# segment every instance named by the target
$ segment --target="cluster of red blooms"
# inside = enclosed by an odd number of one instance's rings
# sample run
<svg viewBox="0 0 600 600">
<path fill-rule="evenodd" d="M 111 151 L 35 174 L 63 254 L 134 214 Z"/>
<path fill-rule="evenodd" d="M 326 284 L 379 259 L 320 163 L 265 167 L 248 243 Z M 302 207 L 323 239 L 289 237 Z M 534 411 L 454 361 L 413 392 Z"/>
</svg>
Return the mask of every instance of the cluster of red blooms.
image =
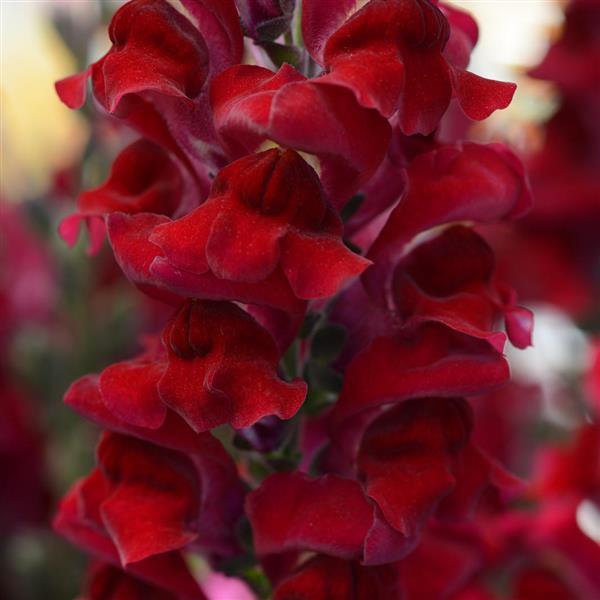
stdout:
<svg viewBox="0 0 600 600">
<path fill-rule="evenodd" d="M 85 597 L 90 600 L 206 598 L 185 559 L 196 552 L 217 569 L 240 553 L 257 560 L 270 580 L 275 600 L 434 598 L 493 599 L 487 583 L 502 568 L 515 598 L 547 597 L 600 583 L 593 568 L 598 552 L 575 524 L 575 508 L 599 483 L 597 464 L 578 459 L 600 443 L 596 429 L 584 429 L 574 448 L 552 453 L 534 486 L 524 486 L 477 437 L 478 413 L 504 427 L 503 392 L 509 411 L 515 390 L 504 387 L 510 376 L 503 350 L 507 338 L 520 349 L 530 344 L 532 313 L 517 305 L 515 291 L 497 277 L 493 251 L 473 226 L 509 221 L 526 213 L 532 203 L 523 168 L 513 153 L 502 145 L 464 142 L 449 134 L 456 110 L 477 121 L 510 104 L 515 85 L 484 79 L 466 70 L 478 33 L 469 15 L 432 0 L 355 0 L 303 0 L 300 19 L 291 0 L 179 0 L 131 0 L 116 13 L 110 25 L 111 50 L 84 72 L 57 83 L 59 97 L 73 109 L 83 106 L 89 78 L 96 104 L 143 136 L 120 153 L 105 184 L 80 196 L 78 212 L 61 223 L 62 236 L 72 242 L 85 222 L 94 251 L 107 234 L 116 259 L 128 279 L 146 293 L 173 306 L 173 316 L 158 335 L 147 337 L 138 356 L 76 381 L 65 395 L 68 405 L 104 428 L 94 471 L 74 486 L 60 506 L 55 529 L 96 558 Z M 578 571 L 565 558 L 556 569 L 542 557 L 550 544 L 577 561 Z M 284 63 L 279 69 L 241 63 L 245 43 L 255 62 Z M 289 24 L 299 21 L 304 48 L 294 44 Z M 286 434 L 295 449 L 291 456 L 275 453 Z M 240 535 L 248 521 L 252 532 L 252 545 Z M 251 462 L 263 453 L 262 472 L 261 477 Z M 543 499 L 552 509 L 528 510 Z"/>
</svg>

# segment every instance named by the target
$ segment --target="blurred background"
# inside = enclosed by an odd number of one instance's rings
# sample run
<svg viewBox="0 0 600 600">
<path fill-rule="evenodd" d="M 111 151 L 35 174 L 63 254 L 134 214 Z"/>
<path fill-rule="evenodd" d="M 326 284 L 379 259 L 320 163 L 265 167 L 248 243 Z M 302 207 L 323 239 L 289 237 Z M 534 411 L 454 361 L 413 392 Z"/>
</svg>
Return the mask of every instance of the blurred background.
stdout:
<svg viewBox="0 0 600 600">
<path fill-rule="evenodd" d="M 106 27 L 111 15 L 122 2 L 95 0 L 0 0 L 1 50 L 0 81 L 1 140 L 0 183 L 0 359 L 0 597 L 12 600 L 74 598 L 78 592 L 85 561 L 79 552 L 52 534 L 49 524 L 56 502 L 74 480 L 89 471 L 96 435 L 94 427 L 70 412 L 60 401 L 69 384 L 80 375 L 96 371 L 132 353 L 137 334 L 152 323 L 160 309 L 141 297 L 122 277 L 106 247 L 95 257 L 86 256 L 86 239 L 70 250 L 55 233 L 60 220 L 72 212 L 78 194 L 104 181 L 113 158 L 126 142 L 123 131 L 95 113 L 91 102 L 79 112 L 70 111 L 60 103 L 54 92 L 54 81 L 78 71 L 101 56 L 109 48 Z M 542 60 L 550 44 L 561 35 L 564 3 L 558 0 L 466 0 L 451 3 L 472 12 L 480 26 L 480 41 L 469 69 L 482 76 L 518 82 L 519 87 L 512 106 L 473 128 L 471 135 L 478 140 L 504 140 L 528 157 L 543 145 L 543 127 L 561 102 L 552 84 L 528 77 L 527 72 Z M 579 380 L 589 364 L 591 320 L 585 310 L 569 310 L 569 303 L 539 304 L 533 297 L 537 318 L 535 348 L 511 357 L 516 376 L 540 386 L 546 396 L 548 422 L 564 423 L 571 413 L 555 406 L 561 390 Z"/>
</svg>

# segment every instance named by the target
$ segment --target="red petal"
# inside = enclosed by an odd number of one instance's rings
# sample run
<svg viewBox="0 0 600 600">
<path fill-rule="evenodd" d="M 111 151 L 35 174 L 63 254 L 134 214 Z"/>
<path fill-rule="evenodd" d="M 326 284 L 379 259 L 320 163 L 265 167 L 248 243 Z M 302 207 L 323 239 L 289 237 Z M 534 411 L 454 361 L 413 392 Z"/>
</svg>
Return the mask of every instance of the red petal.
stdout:
<svg viewBox="0 0 600 600">
<path fill-rule="evenodd" d="M 280 248 L 279 241 L 285 230 L 285 224 L 278 224 L 266 219 L 259 213 L 248 210 L 221 211 L 213 222 L 206 250 L 207 260 L 212 272 L 220 279 L 251 283 L 257 283 L 269 276 L 278 265 L 280 258 Z"/>
<path fill-rule="evenodd" d="M 156 429 L 162 425 L 165 419 L 167 410 L 160 398 L 157 389 L 158 382 L 164 370 L 164 365 L 159 362 L 146 362 L 142 360 L 131 360 L 111 365 L 101 373 L 99 383 L 103 401 L 109 410 L 117 417 L 135 426 Z"/>
<path fill-rule="evenodd" d="M 327 475 L 314 480 L 298 472 L 276 474 L 265 480 L 260 487 L 248 496 L 246 508 L 253 530 L 255 547 L 259 556 L 293 550 L 310 550 L 348 559 L 361 558 L 364 538 L 371 526 L 373 518 L 373 507 L 363 493 L 359 483 L 332 475 Z"/>
<path fill-rule="evenodd" d="M 86 217 L 86 224 L 88 229 L 89 243 L 86 251 L 88 255 L 93 256 L 97 254 L 102 247 L 106 234 L 106 226 L 104 218 L 95 216 Z"/>
<path fill-rule="evenodd" d="M 390 600 L 403 597 L 399 575 L 396 565 L 389 565 L 378 567 L 363 568 L 356 562 L 351 562 L 324 556 L 319 555 L 308 560 L 292 575 L 283 581 L 274 591 L 274 600 L 346 600 L 351 598 L 358 600 Z"/>
<path fill-rule="evenodd" d="M 302 7 L 302 34 L 305 47 L 316 62 L 323 65 L 322 53 L 326 43 L 331 35 L 346 19 L 355 9 L 356 0 L 303 0 Z"/>
<path fill-rule="evenodd" d="M 305 302 L 298 299 L 293 293 L 283 273 L 278 270 L 258 285 L 217 279 L 212 273 L 199 275 L 175 268 L 165 258 L 157 257 L 152 264 L 151 273 L 156 280 L 174 292 L 183 296 L 219 300 L 234 300 L 246 303 L 261 304 L 286 311 L 295 314 L 301 314 L 305 309 Z"/>
<path fill-rule="evenodd" d="M 321 159 L 322 183 L 329 197 L 336 206 L 342 206 L 357 188 L 371 176 L 383 158 L 390 135 L 389 124 L 375 111 L 361 107 L 351 92 L 340 87 L 315 80 L 307 80 L 285 64 L 276 74 L 258 67 L 241 66 L 225 71 L 212 85 L 211 98 L 215 112 L 216 127 L 236 154 L 253 152 L 263 140 L 270 139 L 284 146 L 317 155 Z"/>
<path fill-rule="evenodd" d="M 83 217 L 79 214 L 73 214 L 63 219 L 60 223 L 58 228 L 58 232 L 61 237 L 69 247 L 73 247 L 77 243 L 80 233 Z"/>
<path fill-rule="evenodd" d="M 508 365 L 504 357 L 485 342 L 467 337 L 440 326 L 431 324 L 420 329 L 415 339 L 388 338 L 380 337 L 352 361 L 347 370 L 343 389 L 333 414 L 339 421 L 366 409 L 412 397 L 439 396 L 447 397 L 479 394 L 490 390 L 505 382 L 509 377 Z"/>
<path fill-rule="evenodd" d="M 383 253 L 389 256 L 395 255 L 417 234 L 440 224 L 469 220 L 486 223 L 520 216 L 531 207 L 531 199 L 527 181 L 519 161 L 509 150 L 497 144 L 485 145 L 465 143 L 453 146 L 443 146 L 433 151 L 420 155 L 413 160 L 408 172 L 409 182 L 405 193 L 398 205 L 391 214 L 383 230 L 370 251 L 370 256 L 378 256 Z"/>
<path fill-rule="evenodd" d="M 231 424 L 234 428 L 239 429 L 251 426 L 265 416 L 274 415 L 282 419 L 290 419 L 298 410 L 306 398 L 307 386 L 302 380 L 297 379 L 289 383 L 282 381 L 278 376 L 272 364 L 257 362 L 253 363 L 242 363 L 224 368 L 215 377 L 212 382 L 212 387 L 224 393 L 225 397 L 220 399 L 221 406 L 212 406 L 212 415 L 216 418 L 222 411 L 226 415 L 223 421 Z"/>
<path fill-rule="evenodd" d="M 183 455 L 176 455 L 156 446 L 117 434 L 105 434 L 98 449 L 98 460 L 113 488 L 109 496 L 101 504 L 101 514 L 107 529 L 118 549 L 123 565 L 141 560 L 147 557 L 183 547 L 196 538 L 198 534 L 189 527 L 199 506 L 198 490 L 191 465 Z"/>
<path fill-rule="evenodd" d="M 242 62 L 243 54 L 243 36 L 239 17 L 234 0 L 182 0 L 182 4 L 190 13 L 203 37 L 210 49 L 210 64 L 211 76 L 218 74 L 226 68 Z"/>
<path fill-rule="evenodd" d="M 437 398 L 407 401 L 385 413 L 369 426 L 363 438 L 357 460 L 358 474 L 366 483 L 366 492 L 378 505 L 387 521 L 407 538 L 406 545 L 414 547 L 419 531 L 437 507 L 438 503 L 453 490 L 456 481 L 452 468 L 452 458 L 460 452 L 467 442 L 470 431 L 468 407 L 463 401 Z"/>
<path fill-rule="evenodd" d="M 163 401 L 184 418 L 195 431 L 204 431 L 225 423 L 230 423 L 236 428 L 248 427 L 263 417 L 274 414 L 282 418 L 290 418 L 298 409 L 306 394 L 306 385 L 299 381 L 287 383 L 278 378 L 276 369 L 279 356 L 274 339 L 249 316 L 233 304 L 188 301 L 180 310 L 165 331 L 165 340 L 169 353 L 168 366 L 159 384 L 159 392 Z"/>
<path fill-rule="evenodd" d="M 181 199 L 182 189 L 181 176 L 178 169 L 169 156 L 160 146 L 146 139 L 140 139 L 123 150 L 114 161 L 109 177 L 105 183 L 97 188 L 85 192 L 78 198 L 78 206 L 81 213 L 86 214 L 101 215 L 111 212 L 123 212 L 127 213 L 148 212 L 170 215 L 175 211 Z"/>
<path fill-rule="evenodd" d="M 239 156 L 254 151 L 260 143 L 268 124 L 270 111 L 274 93 L 287 83 L 304 80 L 304 76 L 285 63 L 276 73 L 262 67 L 251 65 L 238 65 L 225 71 L 211 83 L 210 96 L 213 109 L 216 127 L 233 154 Z"/>
<path fill-rule="evenodd" d="M 293 233 L 289 233 L 284 239 L 282 245 L 282 266 L 286 276 L 297 297 L 307 299 L 334 296 L 341 286 L 364 271 L 372 262 L 352 252 L 338 238 L 321 236 L 309 236 Z"/>
<path fill-rule="evenodd" d="M 123 213 L 112 213 L 107 218 L 107 226 L 110 242 L 117 262 L 128 279 L 145 291 L 167 302 L 178 303 L 179 301 L 173 293 L 165 290 L 157 277 L 152 273 L 151 268 L 156 259 L 162 255 L 160 248 L 149 240 L 150 235 L 156 227 L 170 221 L 164 216 L 142 213 L 130 216 Z"/>
<path fill-rule="evenodd" d="M 103 563 L 95 565 L 89 574 L 85 599 L 90 600 L 134 600 L 138 598 L 143 598 L 147 600 L 176 600 L 176 596 L 169 591 L 152 586 L 126 573 L 120 569 Z"/>
<path fill-rule="evenodd" d="M 82 518 L 80 497 L 81 481 L 73 487 L 62 501 L 53 523 L 53 528 L 76 545 L 100 559 L 116 566 L 120 566 L 118 554 L 113 544 L 106 534 L 91 527 Z M 170 552 L 161 555 L 157 555 L 136 563 L 129 565 L 128 571 L 142 580 L 167 590 L 173 591 L 191 600 L 206 600 L 198 584 L 190 572 L 182 556 L 178 553 Z"/>
<path fill-rule="evenodd" d="M 149 237 L 150 242 L 160 248 L 161 252 L 173 266 L 194 273 L 202 274 L 209 270 L 209 266 L 206 256 L 206 248 L 212 226 L 221 209 L 221 203 L 217 201 L 209 201 L 182 218 L 172 221 L 165 220 L 161 223 L 156 222 L 156 227 Z"/>
<path fill-rule="evenodd" d="M 507 333 L 512 344 L 518 348 L 526 348 L 532 344 L 533 322 L 533 314 L 528 308 L 518 307 L 505 308 L 505 322 Z"/>
<path fill-rule="evenodd" d="M 427 49 L 418 48 L 404 56 L 405 74 L 405 83 L 398 114 L 401 131 L 407 135 L 420 134 L 427 135 L 433 132 L 438 125 L 449 104 L 452 97 L 452 88 L 449 68 L 446 61 L 441 54 L 439 48 Z"/>
<path fill-rule="evenodd" d="M 276 94 L 272 103 L 270 124 L 267 136 L 285 146 L 317 155 L 321 160 L 321 180 L 331 202 L 338 208 L 344 205 L 355 191 L 370 178 L 383 159 L 391 135 L 389 125 L 375 110 L 366 109 L 360 106 L 351 92 L 338 86 L 322 83 L 317 79 L 287 85 Z"/>
<path fill-rule="evenodd" d="M 146 91 L 185 98 L 195 98 L 200 92 L 208 71 L 208 51 L 201 35 L 185 17 L 170 5 L 160 0 L 133 0 L 119 9 L 112 19 L 109 30 L 113 47 L 101 62 L 104 79 L 106 108 L 113 112 L 124 95 Z"/>
<path fill-rule="evenodd" d="M 494 111 L 506 108 L 511 102 L 517 86 L 513 83 L 503 82 L 486 79 L 469 72 L 459 69 L 455 69 L 453 83 L 456 95 L 462 109 L 467 116 L 474 120 L 483 120 L 490 116 Z"/>
<path fill-rule="evenodd" d="M 56 82 L 55 88 L 60 99 L 65 105 L 72 109 L 79 109 L 85 104 L 86 96 L 87 79 L 90 75 L 90 68 L 84 71 Z"/>
</svg>

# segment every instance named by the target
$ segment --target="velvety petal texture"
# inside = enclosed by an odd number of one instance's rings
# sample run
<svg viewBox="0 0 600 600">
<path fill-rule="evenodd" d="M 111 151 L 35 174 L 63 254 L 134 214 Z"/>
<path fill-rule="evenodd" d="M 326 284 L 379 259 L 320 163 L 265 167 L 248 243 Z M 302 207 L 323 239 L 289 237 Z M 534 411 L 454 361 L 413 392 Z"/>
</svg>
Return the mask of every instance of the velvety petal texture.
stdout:
<svg viewBox="0 0 600 600">
<path fill-rule="evenodd" d="M 322 79 L 350 89 L 362 105 L 376 109 L 387 118 L 397 112 L 401 130 L 407 134 L 430 134 L 437 126 L 454 96 L 464 112 L 471 119 L 482 120 L 498 109 L 507 108 L 517 87 L 513 84 L 488 80 L 464 71 L 470 50 L 474 44 L 472 25 L 457 17 L 453 18 L 456 34 L 451 38 L 451 26 L 441 10 L 428 0 L 372 0 L 353 15 L 327 39 L 323 53 L 323 62 L 326 73 Z M 324 8 L 310 10 L 305 22 L 307 30 L 318 38 L 324 34 L 313 22 Z M 468 39 L 462 39 L 463 49 L 456 46 L 461 43 L 456 39 L 461 34 Z M 453 39 L 450 52 L 444 53 L 449 39 Z M 345 6 L 339 6 L 337 15 L 343 13 Z M 319 52 L 320 43 L 316 42 L 314 51 Z"/>
<path fill-rule="evenodd" d="M 242 59 L 242 32 L 233 0 L 184 0 L 181 12 L 166 0 L 130 0 L 115 13 L 109 28 L 112 46 L 108 53 L 82 73 L 58 82 L 55 87 L 63 102 L 72 108 L 79 108 L 84 102 L 87 77 L 91 78 L 93 95 L 103 108 L 126 122 L 146 137 L 153 140 L 172 152 L 189 172 L 205 194 L 208 183 L 208 165 L 219 161 L 220 152 L 210 114 L 206 84 L 213 76 Z"/>
<path fill-rule="evenodd" d="M 316 155 L 319 159 L 321 180 L 331 202 L 337 207 L 343 206 L 354 192 L 372 175 L 383 158 L 390 135 L 389 124 L 375 111 L 361 107 L 350 92 L 321 78 L 309 80 L 285 63 L 277 73 L 258 66 L 240 65 L 225 72 L 214 81 L 211 87 L 211 98 L 217 130 L 233 158 L 255 150 L 268 138 L 283 146 Z"/>
<path fill-rule="evenodd" d="M 460 221 L 491 222 L 506 218 L 516 218 L 526 213 L 531 207 L 531 193 L 521 164 L 517 157 L 503 146 L 466 143 L 457 145 L 444 146 L 418 156 L 412 161 L 408 173 L 408 185 L 398 205 L 391 214 L 384 228 L 371 249 L 370 256 L 379 258 L 382 253 L 388 254 L 401 252 L 404 246 L 419 233 L 441 225 Z"/>
<path fill-rule="evenodd" d="M 288 383 L 280 379 L 277 372 L 278 350 L 272 336 L 246 313 L 233 304 L 192 301 L 188 301 L 181 308 L 163 333 L 163 341 L 168 353 L 166 370 L 158 383 L 158 393 L 165 404 L 180 415 L 195 431 L 204 431 L 228 422 L 235 428 L 249 427 L 265 416 L 272 415 L 287 419 L 294 415 L 304 400 L 307 386 L 299 380 Z"/>
<path fill-rule="evenodd" d="M 180 272 L 189 273 L 223 296 L 248 302 L 275 303 L 271 298 L 297 297 L 298 301 L 333 295 L 348 279 L 361 273 L 370 263 L 352 252 L 341 241 L 341 221 L 325 198 L 314 170 L 294 151 L 280 151 L 274 149 L 239 160 L 224 168 L 214 182 L 209 200 L 187 216 L 156 228 L 149 237 L 150 242 L 161 249 L 164 258 L 151 266 L 151 272 L 167 286 L 176 285 L 174 291 L 196 296 L 196 287 L 186 288 L 176 275 Z M 323 265 L 315 269 L 314 264 Z"/>
<path fill-rule="evenodd" d="M 333 476 L 312 479 L 300 473 L 281 473 L 273 476 L 266 480 L 261 487 L 248 496 L 246 511 L 252 524 L 257 552 L 262 555 L 294 550 L 311 550 L 346 559 L 361 558 L 364 539 L 372 525 L 373 507 L 357 482 Z M 275 501 L 280 509 L 275 510 Z"/>
<path fill-rule="evenodd" d="M 289 383 L 279 377 L 276 366 L 281 355 L 272 336 L 242 309 L 231 303 L 187 300 L 178 310 L 162 332 L 162 343 L 155 342 L 149 350 L 136 358 L 109 366 L 99 375 L 99 391 L 103 405 L 114 417 L 133 427 L 160 431 L 165 426 L 169 411 L 179 414 L 194 431 L 203 432 L 227 423 L 238 429 L 249 427 L 265 416 L 275 415 L 283 419 L 292 418 L 306 397 L 306 384 L 297 379 Z M 68 393 L 67 401 L 72 402 Z"/>
<path fill-rule="evenodd" d="M 348 365 L 340 398 L 334 409 L 335 418 L 341 420 L 367 409 L 417 396 L 447 396 L 472 395 L 488 391 L 505 382 L 509 377 L 508 365 L 503 356 L 485 342 L 452 331 L 442 326 L 431 324 L 421 328 L 413 339 L 404 339 L 400 337 L 378 337 Z M 374 372 L 380 373 L 380 377 L 372 378 Z"/>
<path fill-rule="evenodd" d="M 120 566 L 120 559 L 116 548 L 105 529 L 98 515 L 98 499 L 91 494 L 89 489 L 85 489 L 84 480 L 74 486 L 62 501 L 53 523 L 55 530 L 75 544 L 90 553 L 98 559 L 111 565 Z M 177 552 L 168 552 L 147 558 L 126 566 L 127 572 L 151 587 L 157 587 L 179 594 L 183 597 L 205 600 L 205 596 L 187 567 L 181 554 Z"/>
</svg>

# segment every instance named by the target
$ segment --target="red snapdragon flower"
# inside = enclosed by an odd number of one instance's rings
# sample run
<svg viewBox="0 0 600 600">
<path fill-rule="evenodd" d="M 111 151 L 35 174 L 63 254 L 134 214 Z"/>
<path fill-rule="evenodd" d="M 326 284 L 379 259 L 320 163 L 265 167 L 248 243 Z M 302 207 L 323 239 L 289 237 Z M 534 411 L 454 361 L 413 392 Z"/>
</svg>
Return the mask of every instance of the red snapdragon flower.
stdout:
<svg viewBox="0 0 600 600">
<path fill-rule="evenodd" d="M 130 218 L 115 214 L 109 218 L 109 233 L 117 259 L 134 282 L 158 284 L 178 294 L 209 298 L 221 298 L 268 305 L 293 312 L 301 312 L 304 300 L 331 296 L 350 277 L 360 274 L 369 263 L 363 258 L 352 253 L 341 241 L 341 221 L 324 197 L 316 175 L 309 165 L 295 152 L 272 150 L 239 160 L 222 170 L 214 182 L 209 199 L 189 215 L 172 222 L 156 216 L 142 215 Z M 133 241 L 142 236 L 143 245 Z"/>
<path fill-rule="evenodd" d="M 184 453 L 120 434 L 105 432 L 97 451 L 98 467 L 87 477 L 76 484 L 63 503 L 55 521 L 55 527 L 87 547 L 100 558 L 109 553 L 114 564 L 114 552 L 108 552 L 107 548 L 114 548 L 123 567 L 139 563 L 154 556 L 176 551 L 188 546 L 221 556 L 233 554 L 238 550 L 232 534 L 236 521 L 228 521 L 229 533 L 223 527 L 226 522 L 221 520 L 224 512 L 235 515 L 237 499 L 231 487 L 227 488 L 218 482 L 218 458 Z M 210 449 L 208 441 L 200 443 L 204 452 Z M 71 502 L 75 502 L 79 507 L 74 515 Z M 217 523 L 222 527 L 216 530 Z"/>
<path fill-rule="evenodd" d="M 427 522 L 434 514 L 445 520 L 462 520 L 474 510 L 483 492 L 492 488 L 511 492 L 518 483 L 469 441 L 472 426 L 470 409 L 465 401 L 458 399 L 429 398 L 401 403 L 378 418 L 365 422 L 354 461 L 355 479 L 333 475 L 312 479 L 300 473 L 280 474 L 270 477 L 248 497 L 246 509 L 254 530 L 256 550 L 268 563 L 270 555 L 311 550 L 344 559 L 360 560 L 365 565 L 385 564 L 401 559 L 414 549 Z M 342 495 L 345 500 L 342 506 L 338 501 Z"/>
<path fill-rule="evenodd" d="M 71 247 L 76 243 L 82 221 L 86 223 L 90 237 L 89 253 L 96 254 L 104 237 L 104 216 L 113 212 L 123 212 L 131 215 L 140 212 L 149 212 L 171 216 L 177 213 L 182 200 L 183 188 L 183 179 L 178 167 L 167 153 L 158 145 L 146 139 L 140 139 L 124 149 L 114 161 L 107 181 L 97 188 L 85 191 L 78 197 L 78 211 L 61 222 L 58 233 Z"/>
<path fill-rule="evenodd" d="M 208 80 L 225 68 L 240 61 L 242 53 L 242 34 L 233 0 L 206 1 L 184 0 L 182 4 L 187 10 L 186 16 L 164 0 L 132 0 L 119 9 L 114 16 L 108 30 L 113 46 L 106 55 L 83 72 L 58 82 L 56 86 L 59 96 L 68 107 L 79 108 L 85 103 L 86 81 L 91 78 L 94 97 L 105 110 L 124 120 L 147 137 L 157 142 L 175 154 L 197 179 L 199 185 L 206 186 L 209 177 L 206 162 L 222 161 L 209 110 L 206 87 Z M 208 46 L 207 39 L 215 43 Z"/>
<path fill-rule="evenodd" d="M 174 411 L 168 411 L 163 423 L 157 428 L 145 427 L 129 423 L 115 415 L 105 406 L 100 389 L 97 376 L 86 376 L 72 384 L 65 397 L 65 402 L 77 412 L 108 430 L 137 438 L 182 454 L 191 458 L 202 478 L 202 503 L 203 511 L 198 526 L 202 528 L 203 546 L 219 554 L 230 554 L 237 551 L 238 544 L 233 533 L 233 526 L 240 517 L 244 492 L 234 463 L 219 441 L 209 433 L 196 434 Z"/>
<path fill-rule="evenodd" d="M 406 337 L 401 335 L 377 337 L 351 361 L 346 370 L 343 389 L 332 413 L 334 420 L 340 423 L 365 411 L 413 397 L 473 395 L 486 392 L 506 382 L 509 376 L 508 365 L 503 355 L 486 342 L 451 330 L 442 325 L 432 323 L 420 327 L 414 336 Z M 375 369 L 381 375 L 375 379 L 371 375 Z"/>
<path fill-rule="evenodd" d="M 120 567 L 120 559 L 116 548 L 107 533 L 98 515 L 98 507 L 89 496 L 84 493 L 83 482 L 79 483 L 62 500 L 54 522 L 55 530 L 75 544 L 101 561 L 116 567 Z M 137 579 L 149 585 L 150 589 L 157 588 L 167 590 L 177 596 L 199 600 L 205 600 L 205 596 L 189 571 L 180 552 L 168 552 L 153 556 L 127 566 L 126 572 Z"/>
<path fill-rule="evenodd" d="M 486 80 L 463 69 L 465 61 L 453 43 L 448 57 L 444 53 L 450 34 L 449 22 L 437 6 L 426 0 L 372 0 L 352 15 L 324 41 L 324 35 L 339 18 L 354 8 L 354 2 L 341 3 L 334 8 L 327 5 L 317 7 L 315 0 L 303 6 L 303 31 L 307 46 L 314 59 L 324 66 L 325 74 L 321 80 L 350 88 L 362 105 L 375 108 L 388 118 L 398 110 L 398 117 L 403 132 L 409 134 L 429 134 L 436 128 L 452 97 L 456 96 L 463 110 L 470 118 L 478 120 L 485 119 L 495 110 L 508 107 L 515 89 L 514 84 Z M 455 28 L 465 27 L 473 40 L 472 24 L 463 19 L 453 18 Z M 461 64 L 454 66 L 449 58 L 459 59 Z M 325 28 L 320 22 L 321 18 L 330 21 Z"/>
<path fill-rule="evenodd" d="M 195 431 L 207 431 L 226 422 L 236 428 L 248 427 L 269 414 L 289 419 L 297 411 L 306 396 L 306 385 L 298 379 L 288 384 L 277 376 L 277 364 L 280 354 L 271 335 L 243 310 L 231 303 L 187 300 L 177 311 L 162 332 L 162 344 L 154 343 L 138 357 L 109 366 L 98 377 L 98 389 L 103 405 L 117 418 L 134 427 L 156 430 L 164 426 L 170 410 L 176 413 Z M 78 394 L 78 383 L 71 393 Z"/>
</svg>

